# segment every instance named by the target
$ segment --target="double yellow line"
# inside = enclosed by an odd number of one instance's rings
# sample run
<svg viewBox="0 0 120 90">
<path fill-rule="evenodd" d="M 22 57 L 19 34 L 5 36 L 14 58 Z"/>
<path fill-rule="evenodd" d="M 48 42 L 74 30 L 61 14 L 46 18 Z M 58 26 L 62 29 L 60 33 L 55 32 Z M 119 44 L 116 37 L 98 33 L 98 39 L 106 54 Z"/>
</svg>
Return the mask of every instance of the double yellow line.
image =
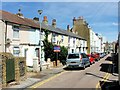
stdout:
<svg viewBox="0 0 120 90">
<path fill-rule="evenodd" d="M 99 81 L 96 86 L 96 90 L 100 89 L 101 90 L 102 85 L 103 86 L 110 76 L 109 72 L 108 74 L 107 72 L 101 81 L 102 82 L 101 85 Z"/>
<path fill-rule="evenodd" d="M 106 73 L 102 80 L 100 81 L 104 83 L 99 84 L 101 83 L 99 81 L 96 86 L 96 90 L 99 90 L 97 89 L 101 90 L 101 88 L 109 78 L 110 77 L 110 73 Z M 112 64 L 112 62 L 109 63 Z M 109 69 L 110 71 L 110 66 Z"/>
</svg>

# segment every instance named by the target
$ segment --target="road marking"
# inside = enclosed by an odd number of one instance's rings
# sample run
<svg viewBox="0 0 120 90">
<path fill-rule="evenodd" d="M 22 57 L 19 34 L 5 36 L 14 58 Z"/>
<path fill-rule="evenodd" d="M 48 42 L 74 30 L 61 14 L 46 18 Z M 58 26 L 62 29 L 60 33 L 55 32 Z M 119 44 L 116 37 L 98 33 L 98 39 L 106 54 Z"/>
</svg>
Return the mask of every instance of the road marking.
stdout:
<svg viewBox="0 0 120 90">
<path fill-rule="evenodd" d="M 110 73 L 106 73 L 102 80 L 100 80 L 104 82 L 100 85 L 99 81 L 96 86 L 96 90 L 100 89 L 101 90 L 101 86 L 105 85 L 104 84 L 110 76 Z M 112 64 L 112 62 L 108 62 L 111 64 Z M 109 67 L 109 69 L 110 69 L 110 68 Z"/>
<path fill-rule="evenodd" d="M 37 83 L 27 88 L 36 88 L 40 86 L 53 79 L 63 74 L 64 73 L 66 72 L 64 71 L 51 77 L 47 79 Z"/>
<path fill-rule="evenodd" d="M 101 87 L 99 81 L 96 86 L 96 90 L 100 89 L 101 90 Z M 107 77 L 109 73 L 106 73 L 102 80 L 100 81 L 105 81 L 105 80 Z"/>
</svg>

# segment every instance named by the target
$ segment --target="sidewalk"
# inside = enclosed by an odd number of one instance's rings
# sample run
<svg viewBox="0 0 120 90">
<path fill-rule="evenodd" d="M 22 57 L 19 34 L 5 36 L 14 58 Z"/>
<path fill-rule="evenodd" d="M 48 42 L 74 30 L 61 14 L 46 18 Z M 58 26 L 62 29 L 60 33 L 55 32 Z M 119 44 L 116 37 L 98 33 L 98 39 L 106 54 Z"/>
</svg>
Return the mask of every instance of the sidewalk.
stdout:
<svg viewBox="0 0 120 90">
<path fill-rule="evenodd" d="M 59 73 L 63 72 L 63 67 L 65 66 L 58 66 L 60 67 L 50 68 L 52 69 L 47 69 L 37 73 L 31 72 L 27 72 L 27 79 L 24 81 L 20 81 L 20 85 L 16 85 L 16 82 L 11 82 L 13 83 L 9 84 L 7 88 L 17 88 L 15 89 L 19 88 L 17 89 L 22 88 L 26 88 L 33 85 L 34 84 L 38 82 L 42 81 L 51 77 Z"/>
<path fill-rule="evenodd" d="M 108 72 L 106 72 L 110 74 L 106 77 L 107 79 L 103 82 L 100 83 L 104 83 L 99 85 L 103 85 L 101 87 L 102 90 L 120 90 L 120 88 L 118 80 L 118 75 L 119 77 L 118 70 L 118 66 L 116 69 L 116 66 L 118 62 L 116 59 L 119 59 L 117 57 L 119 56 L 114 56 L 114 54 L 113 54 L 109 56 L 108 56 L 106 60 L 107 61 L 109 61 L 113 63 L 111 65 L 109 64 L 110 67 L 108 68 L 110 68 Z M 115 61 L 115 65 L 114 63 Z M 115 60 L 114 61 L 114 59 L 115 59 Z M 116 62 L 117 62 L 117 63 L 116 64 Z"/>
</svg>

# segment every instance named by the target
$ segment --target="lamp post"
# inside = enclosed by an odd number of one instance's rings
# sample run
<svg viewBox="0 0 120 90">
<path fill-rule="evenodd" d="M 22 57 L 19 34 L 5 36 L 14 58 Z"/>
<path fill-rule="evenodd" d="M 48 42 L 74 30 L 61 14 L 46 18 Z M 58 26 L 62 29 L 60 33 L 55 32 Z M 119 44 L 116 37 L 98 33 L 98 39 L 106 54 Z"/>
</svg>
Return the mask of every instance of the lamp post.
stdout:
<svg viewBox="0 0 120 90">
<path fill-rule="evenodd" d="M 42 71 L 41 60 L 41 52 L 42 54 L 41 45 L 41 24 L 40 19 L 39 17 L 40 27 L 40 62 L 39 60 L 40 64 L 40 71 Z M 39 15 L 41 15 L 43 11 L 42 10 L 38 10 Z"/>
</svg>

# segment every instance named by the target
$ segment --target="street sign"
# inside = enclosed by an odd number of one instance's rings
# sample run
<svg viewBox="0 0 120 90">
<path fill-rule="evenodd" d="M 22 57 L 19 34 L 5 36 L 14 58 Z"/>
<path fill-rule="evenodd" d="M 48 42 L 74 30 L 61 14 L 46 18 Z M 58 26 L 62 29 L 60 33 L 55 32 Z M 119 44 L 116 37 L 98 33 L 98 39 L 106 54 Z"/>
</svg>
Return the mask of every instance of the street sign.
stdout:
<svg viewBox="0 0 120 90">
<path fill-rule="evenodd" d="M 60 46 L 54 46 L 54 52 L 60 52 Z"/>
</svg>

